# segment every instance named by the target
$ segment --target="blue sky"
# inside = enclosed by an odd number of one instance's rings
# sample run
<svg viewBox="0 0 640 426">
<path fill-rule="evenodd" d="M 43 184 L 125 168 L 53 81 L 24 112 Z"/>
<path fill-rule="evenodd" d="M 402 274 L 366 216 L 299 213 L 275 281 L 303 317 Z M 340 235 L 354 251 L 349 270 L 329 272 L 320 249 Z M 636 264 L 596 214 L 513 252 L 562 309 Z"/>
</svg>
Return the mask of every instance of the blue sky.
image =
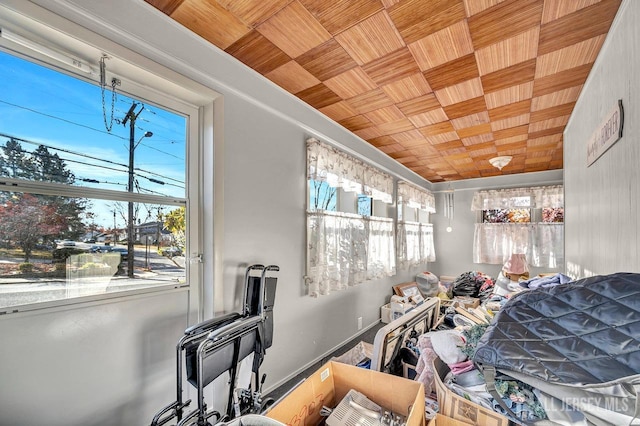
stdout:
<svg viewBox="0 0 640 426">
<path fill-rule="evenodd" d="M 127 168 L 129 157 L 129 125 L 125 126 L 117 122 L 124 118 L 134 100 L 121 94 L 117 96 L 111 133 L 107 131 L 103 116 L 102 99 L 100 87 L 4 53 L 0 53 L 0 133 L 27 140 L 36 144 L 22 143 L 22 148 L 28 151 L 34 151 L 39 144 L 43 144 L 66 161 L 68 168 L 80 179 L 96 179 L 100 184 L 77 181 L 77 185 L 97 187 L 107 189 L 126 191 L 128 178 Z M 186 118 L 143 101 L 144 109 L 136 121 L 135 138 L 136 143 L 149 130 L 154 136 L 142 139 L 135 150 L 135 166 L 140 192 L 184 197 Z M 111 91 L 105 91 L 106 118 L 109 124 L 111 113 Z M 165 186 L 154 183 L 149 178 L 165 182 Z M 0 145 L 4 145 L 8 138 L 0 136 Z M 51 147 L 59 148 L 65 151 L 56 150 Z"/>
</svg>

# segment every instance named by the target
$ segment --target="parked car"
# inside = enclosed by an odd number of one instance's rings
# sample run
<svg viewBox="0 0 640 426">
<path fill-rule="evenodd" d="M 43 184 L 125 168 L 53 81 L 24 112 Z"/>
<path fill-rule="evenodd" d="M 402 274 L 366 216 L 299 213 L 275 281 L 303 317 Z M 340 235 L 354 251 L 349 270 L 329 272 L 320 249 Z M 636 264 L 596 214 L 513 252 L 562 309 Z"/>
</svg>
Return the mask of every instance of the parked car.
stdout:
<svg viewBox="0 0 640 426">
<path fill-rule="evenodd" d="M 88 249 L 92 253 L 119 253 L 121 256 L 121 261 L 126 261 L 128 258 L 128 251 L 127 247 L 115 247 L 107 245 L 102 245 L 94 244 Z"/>
<path fill-rule="evenodd" d="M 61 244 L 62 244 L 63 247 L 71 247 L 76 246 L 76 242 L 72 240 L 63 240 Z"/>
<path fill-rule="evenodd" d="M 89 250 L 90 252 L 95 253 L 99 253 L 106 252 L 110 251 L 111 247 L 110 246 L 98 245 L 92 245 Z"/>
<path fill-rule="evenodd" d="M 125 247 L 114 247 L 106 246 L 110 248 L 109 252 L 117 252 L 121 254 L 121 258 L 123 261 L 128 259 L 128 249 Z"/>
<path fill-rule="evenodd" d="M 161 249 L 161 255 L 169 257 L 180 256 L 184 253 L 181 251 L 183 250 L 178 247 L 172 246 L 173 247 L 169 247 Z"/>
<path fill-rule="evenodd" d="M 52 255 L 54 262 L 59 261 L 64 261 L 69 257 L 73 255 L 81 254 L 85 252 L 85 250 L 75 247 L 60 247 L 60 246 L 52 251 Z"/>
</svg>

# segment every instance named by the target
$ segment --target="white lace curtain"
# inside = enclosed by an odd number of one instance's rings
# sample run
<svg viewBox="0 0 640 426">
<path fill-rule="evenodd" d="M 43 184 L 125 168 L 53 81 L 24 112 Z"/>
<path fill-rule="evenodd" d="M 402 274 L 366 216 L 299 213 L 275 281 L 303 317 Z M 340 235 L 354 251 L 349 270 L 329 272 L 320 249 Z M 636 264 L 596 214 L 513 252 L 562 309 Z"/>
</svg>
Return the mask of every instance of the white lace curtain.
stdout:
<svg viewBox="0 0 640 426">
<path fill-rule="evenodd" d="M 308 179 L 325 182 L 332 187 L 341 188 L 346 191 L 366 195 L 386 203 L 391 203 L 393 195 L 393 177 L 373 167 L 338 149 L 310 137 L 307 141 L 307 157 Z"/>
<path fill-rule="evenodd" d="M 328 294 L 333 291 L 341 290 L 368 280 L 377 279 L 395 274 L 395 253 L 393 241 L 393 220 L 386 218 L 363 217 L 358 215 L 323 211 L 307 212 L 308 226 L 308 259 L 307 282 L 309 286 L 309 295 L 315 297 Z"/>
<path fill-rule="evenodd" d="M 404 269 L 429 262 L 435 261 L 435 254 L 433 238 L 433 225 L 428 223 L 424 223 L 405 221 L 398 221 L 397 228 L 397 243 L 398 265 Z M 403 181 L 398 183 L 397 192 L 397 199 L 398 205 L 402 205 L 423 210 L 431 213 L 435 213 L 435 198 L 431 192 L 425 189 L 414 186 Z"/>
<path fill-rule="evenodd" d="M 408 207 L 421 209 L 431 213 L 435 213 L 435 196 L 428 190 L 416 187 L 405 182 L 399 182 L 398 185 L 397 192 L 398 204 L 403 204 L 408 206 Z"/>
<path fill-rule="evenodd" d="M 415 266 L 429 262 L 436 261 L 433 234 L 433 225 L 429 223 L 399 221 L 397 228 L 397 238 L 398 266 L 404 268 Z"/>
<path fill-rule="evenodd" d="M 394 223 L 392 218 L 365 217 L 360 215 L 326 211 L 308 211 L 307 216 L 308 241 L 307 256 L 307 282 L 309 286 L 309 295 L 315 297 L 346 288 L 366 281 L 394 275 L 396 270 L 396 259 L 394 241 Z M 307 177 L 316 181 L 325 182 L 332 187 L 367 195 L 374 199 L 389 203 L 393 201 L 394 180 L 391 176 L 371 166 L 340 150 L 312 138 L 307 140 Z"/>
<path fill-rule="evenodd" d="M 475 225 L 473 252 L 473 263 L 504 264 L 512 254 L 524 253 L 529 264 L 536 267 L 555 268 L 564 263 L 564 223 L 479 223 Z M 508 209 L 529 208 L 533 209 L 556 208 L 564 208 L 563 185 L 553 186 L 503 189 L 499 190 L 479 191 L 474 194 L 471 209 L 477 211 L 496 209 Z"/>
<path fill-rule="evenodd" d="M 532 187 L 528 188 L 513 188 L 494 190 L 479 191 L 475 193 L 472 202 L 471 210 L 476 211 L 495 209 L 539 208 L 560 208 L 564 206 L 563 185 L 557 186 Z M 522 198 L 528 197 L 529 201 L 523 205 Z"/>
<path fill-rule="evenodd" d="M 564 264 L 564 223 L 476 223 L 475 228 L 473 250 L 473 263 L 503 264 L 508 260 L 511 254 L 518 253 L 524 253 L 529 264 L 536 267 L 555 268 Z"/>
</svg>

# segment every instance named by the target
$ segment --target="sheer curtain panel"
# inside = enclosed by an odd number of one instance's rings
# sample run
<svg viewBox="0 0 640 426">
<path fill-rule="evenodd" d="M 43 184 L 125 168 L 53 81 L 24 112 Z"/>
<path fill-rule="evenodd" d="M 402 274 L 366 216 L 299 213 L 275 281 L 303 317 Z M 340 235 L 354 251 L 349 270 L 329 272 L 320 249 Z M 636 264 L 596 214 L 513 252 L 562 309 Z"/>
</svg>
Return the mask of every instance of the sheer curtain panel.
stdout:
<svg viewBox="0 0 640 426">
<path fill-rule="evenodd" d="M 403 221 L 399 221 L 397 227 L 397 241 L 398 265 L 405 269 L 429 262 L 433 262 L 436 260 L 433 235 L 433 225 L 428 223 L 424 223 Z"/>
<path fill-rule="evenodd" d="M 363 217 L 356 215 L 324 211 L 307 212 L 308 232 L 308 264 L 307 279 L 309 286 L 309 295 L 315 297 L 328 294 L 333 291 L 341 290 L 365 281 L 367 268 L 367 245 L 365 221 Z"/>
<path fill-rule="evenodd" d="M 395 275 L 396 271 L 396 257 L 394 245 L 394 222 L 391 218 L 369 217 L 364 219 L 367 225 L 368 233 L 367 268 L 367 274 L 366 278 L 370 280 L 382 278 Z"/>
<path fill-rule="evenodd" d="M 426 263 L 435 261 L 435 253 L 433 237 L 433 225 L 429 223 L 424 223 L 404 220 L 397 223 L 397 241 L 398 265 L 404 269 Z M 429 213 L 435 213 L 435 198 L 432 192 L 425 189 L 414 186 L 406 182 L 398 182 L 397 195 L 398 205 L 417 209 L 425 211 Z"/>
<path fill-rule="evenodd" d="M 564 263 L 564 227 L 562 223 L 477 223 L 475 227 L 473 251 L 473 263 L 504 264 L 511 254 L 518 253 L 524 253 L 528 263 L 533 266 L 540 267 L 555 268 Z"/>
</svg>

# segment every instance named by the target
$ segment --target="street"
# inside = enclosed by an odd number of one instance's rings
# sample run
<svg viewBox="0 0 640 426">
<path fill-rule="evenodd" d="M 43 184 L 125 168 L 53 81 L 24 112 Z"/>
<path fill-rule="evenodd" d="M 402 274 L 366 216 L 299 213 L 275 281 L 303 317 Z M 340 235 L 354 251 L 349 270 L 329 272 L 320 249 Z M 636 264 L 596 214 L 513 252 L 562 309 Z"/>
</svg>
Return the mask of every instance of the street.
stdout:
<svg viewBox="0 0 640 426">
<path fill-rule="evenodd" d="M 0 278 L 0 307 L 4 308 L 59 300 L 129 290 L 141 289 L 161 285 L 185 283 L 185 259 L 182 255 L 170 258 L 159 255 L 155 247 L 151 247 L 147 252 L 146 246 L 135 246 L 134 251 L 134 278 L 128 278 L 126 271 L 126 262 L 121 262 L 121 268 L 124 268 L 124 274 L 119 273 L 115 275 L 87 277 L 80 279 L 70 277 L 64 278 L 44 278 L 32 277 L 24 278 L 19 275 L 9 278 Z M 77 243 L 77 248 L 85 248 L 83 243 Z M 22 259 L 14 260 L 19 263 Z M 12 261 L 2 260 L 6 263 Z"/>
</svg>

